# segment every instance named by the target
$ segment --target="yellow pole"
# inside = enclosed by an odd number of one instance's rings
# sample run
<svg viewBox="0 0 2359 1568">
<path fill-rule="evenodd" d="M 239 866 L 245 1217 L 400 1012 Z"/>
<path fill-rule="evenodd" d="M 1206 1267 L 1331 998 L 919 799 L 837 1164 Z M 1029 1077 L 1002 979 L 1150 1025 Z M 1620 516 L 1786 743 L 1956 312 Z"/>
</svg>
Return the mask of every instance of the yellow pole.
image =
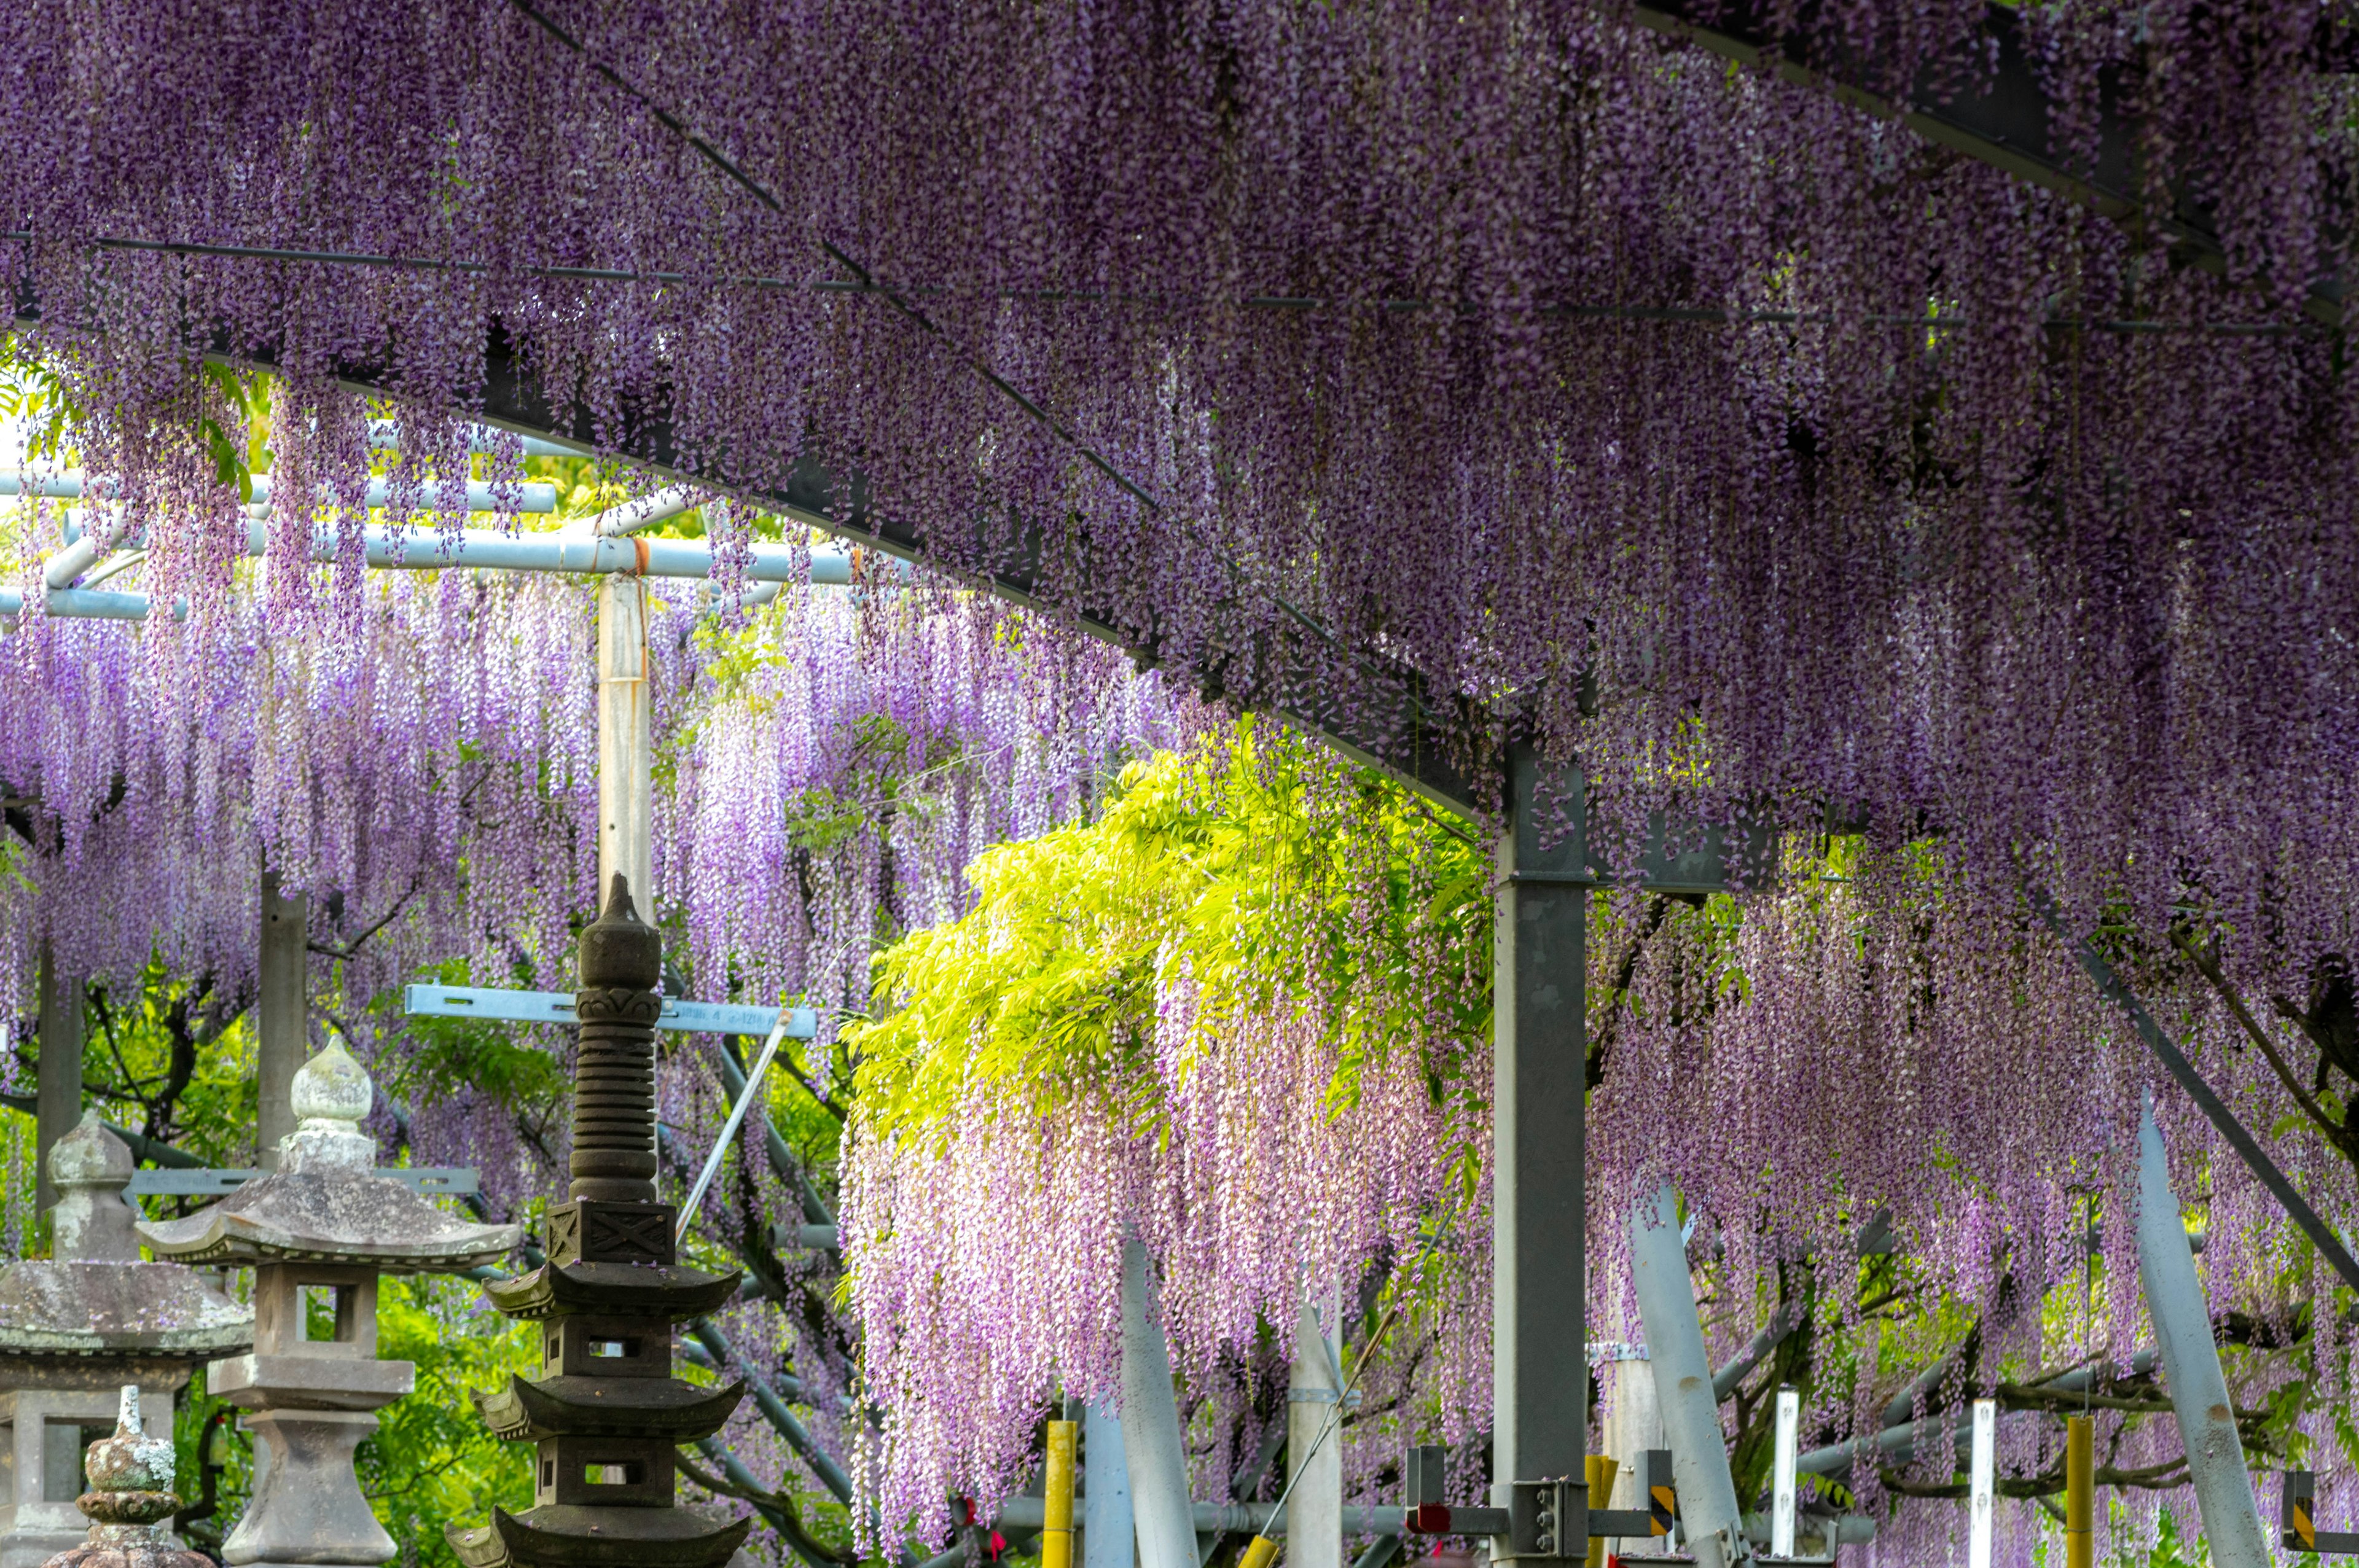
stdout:
<svg viewBox="0 0 2359 1568">
<path fill-rule="evenodd" d="M 2092 1419 L 2086 1416 L 2068 1417 L 2065 1464 L 2066 1489 L 2064 1536 L 2066 1550 L 2066 1568 L 2093 1568 L 2093 1432 Z"/>
<path fill-rule="evenodd" d="M 1268 1568 L 1277 1552 L 1277 1543 L 1266 1534 L 1256 1534 L 1251 1541 L 1240 1560 L 1239 1568 Z"/>
<path fill-rule="evenodd" d="M 1044 1519 L 1040 1553 L 1040 1568 L 1072 1568 L 1072 1540 L 1074 1478 L 1078 1422 L 1054 1419 L 1047 1423 Z"/>
<path fill-rule="evenodd" d="M 1591 1454 L 1585 1457 L 1588 1505 L 1593 1508 L 1607 1507 L 1618 1470 L 1618 1461 L 1610 1456 Z M 1587 1541 L 1586 1568 L 1605 1568 L 1605 1536 L 1590 1535 Z"/>
</svg>

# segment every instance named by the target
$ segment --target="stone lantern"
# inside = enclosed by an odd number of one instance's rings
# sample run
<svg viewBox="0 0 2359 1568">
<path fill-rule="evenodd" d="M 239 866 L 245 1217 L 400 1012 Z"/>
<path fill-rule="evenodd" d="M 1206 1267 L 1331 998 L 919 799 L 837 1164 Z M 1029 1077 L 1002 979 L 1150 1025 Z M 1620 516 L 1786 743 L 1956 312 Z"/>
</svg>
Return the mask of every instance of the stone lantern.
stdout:
<svg viewBox="0 0 2359 1568">
<path fill-rule="evenodd" d="M 375 1175 L 375 1141 L 358 1129 L 374 1098 L 370 1078 L 340 1044 L 332 1044 L 297 1074 L 291 1088 L 298 1130 L 281 1141 L 278 1170 L 250 1180 L 223 1200 L 181 1220 L 143 1223 L 138 1228 L 157 1254 L 190 1262 L 246 1264 L 255 1268 L 255 1350 L 210 1366 L 209 1390 L 246 1411 L 243 1424 L 257 1437 L 255 1492 L 222 1552 L 228 1563 L 378 1564 L 394 1557 L 397 1546 L 375 1518 L 353 1473 L 353 1451 L 379 1424 L 374 1411 L 413 1391 L 414 1365 L 377 1358 L 376 1290 L 379 1274 L 463 1271 L 502 1257 L 519 1244 L 520 1227 L 459 1222 L 392 1178 Z"/>
<path fill-rule="evenodd" d="M 741 1400 L 745 1384 L 703 1389 L 671 1375 L 674 1325 L 713 1311 L 735 1295 L 739 1275 L 709 1273 L 675 1261 L 675 1206 L 656 1201 L 654 1074 L 660 941 L 636 915 L 625 876 L 615 875 L 606 910 L 582 935 L 576 1012 L 579 1027 L 570 1198 L 548 1210 L 548 1262 L 522 1278 L 488 1282 L 485 1292 L 505 1314 L 540 1325 L 541 1375 L 477 1400 L 486 1422 L 500 1438 L 537 1444 L 536 1507 L 519 1515 L 495 1507 L 489 1526 L 447 1531 L 460 1560 L 474 1568 L 723 1568 L 746 1536 L 751 1523 L 675 1501 L 675 1445 L 716 1433 Z"/>
<path fill-rule="evenodd" d="M 49 1152 L 49 1170 L 60 1196 L 52 1208 L 54 1258 L 17 1261 L 0 1271 L 0 1568 L 31 1568 L 83 1540 L 86 1522 L 74 1505 L 82 1489 L 84 1445 L 112 1430 L 125 1384 L 145 1391 L 158 1437 L 169 1440 L 173 1398 L 199 1364 L 245 1349 L 253 1342 L 253 1312 L 218 1293 L 197 1272 L 176 1264 L 140 1261 L 136 1211 L 124 1195 L 136 1167 L 131 1153 L 92 1110 Z"/>
<path fill-rule="evenodd" d="M 212 1558 L 182 1547 L 162 1522 L 181 1505 L 174 1490 L 173 1445 L 168 1433 L 160 1437 L 148 1433 L 142 1426 L 140 1390 L 135 1383 L 121 1388 L 117 1422 L 112 1435 L 91 1444 L 85 1461 L 90 1490 L 78 1498 L 78 1509 L 92 1521 L 82 1541 L 50 1558 L 48 1568 L 211 1568 Z"/>
</svg>

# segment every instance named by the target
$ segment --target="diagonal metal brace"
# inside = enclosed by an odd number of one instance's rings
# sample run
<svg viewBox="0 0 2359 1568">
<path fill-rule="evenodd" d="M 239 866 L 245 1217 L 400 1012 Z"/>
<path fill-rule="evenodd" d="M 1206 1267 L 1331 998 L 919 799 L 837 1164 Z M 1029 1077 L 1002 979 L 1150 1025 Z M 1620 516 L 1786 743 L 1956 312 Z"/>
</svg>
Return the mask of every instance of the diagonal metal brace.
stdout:
<svg viewBox="0 0 2359 1568">
<path fill-rule="evenodd" d="M 2192 1066 L 2190 1061 L 2087 940 L 2067 930 L 2058 905 L 2045 889 L 2026 880 L 2023 892 L 2035 912 L 2072 954 L 2104 996 L 2122 1011 L 2149 1048 L 2261 1183 L 2347 1283 L 2359 1289 L 2359 1262 Z"/>
</svg>

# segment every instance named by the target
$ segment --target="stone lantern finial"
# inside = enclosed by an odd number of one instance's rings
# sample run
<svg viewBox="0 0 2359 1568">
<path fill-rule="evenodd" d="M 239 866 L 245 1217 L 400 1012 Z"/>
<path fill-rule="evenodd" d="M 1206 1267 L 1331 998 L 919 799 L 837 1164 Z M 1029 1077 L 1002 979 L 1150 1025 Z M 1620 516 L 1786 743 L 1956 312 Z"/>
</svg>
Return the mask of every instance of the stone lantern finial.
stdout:
<svg viewBox="0 0 2359 1568">
<path fill-rule="evenodd" d="M 92 1521 L 84 1542 L 51 1557 L 45 1568 L 210 1568 L 211 1558 L 180 1546 L 164 1522 L 180 1507 L 181 1499 L 173 1492 L 174 1461 L 170 1441 L 148 1435 L 141 1426 L 139 1386 L 126 1383 L 122 1389 L 114 1434 L 90 1445 L 84 1463 L 89 1489 L 77 1500 L 81 1511 Z"/>
<path fill-rule="evenodd" d="M 140 1259 L 139 1240 L 133 1227 L 141 1216 L 124 1195 L 136 1168 L 129 1148 L 106 1128 L 96 1108 L 86 1111 L 78 1125 L 52 1147 L 49 1156 L 50 1175 L 60 1195 L 53 1212 L 53 1256 L 60 1260 L 136 1262 Z"/>
<path fill-rule="evenodd" d="M 354 1170 L 374 1175 L 376 1154 L 375 1141 L 359 1129 L 374 1102 L 374 1087 L 366 1072 L 339 1041 L 332 1041 L 297 1072 L 291 1084 L 291 1107 L 299 1121 L 296 1130 L 281 1141 L 279 1170 Z"/>
</svg>

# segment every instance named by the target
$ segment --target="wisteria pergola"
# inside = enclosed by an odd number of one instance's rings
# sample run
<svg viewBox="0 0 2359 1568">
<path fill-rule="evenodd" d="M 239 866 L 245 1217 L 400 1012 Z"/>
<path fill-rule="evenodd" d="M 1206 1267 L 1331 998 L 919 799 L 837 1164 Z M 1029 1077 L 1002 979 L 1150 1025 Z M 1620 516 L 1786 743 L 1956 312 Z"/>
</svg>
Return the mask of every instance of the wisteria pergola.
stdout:
<svg viewBox="0 0 2359 1568">
<path fill-rule="evenodd" d="M 1420 673 L 1380 635 L 1335 627 L 1220 559 L 1205 566 L 1230 587 L 1186 608 L 1191 629 L 1167 640 L 1156 616 L 1089 602 L 1087 588 L 1101 573 L 1091 535 L 1019 516 L 988 551 L 944 550 L 924 519 L 898 512 L 857 462 L 800 453 L 785 480 L 747 481 L 744 463 L 684 429 L 673 389 L 551 387 L 500 322 L 483 327 L 482 379 L 451 411 L 585 451 L 616 454 L 650 470 L 963 578 L 1009 600 L 1068 616 L 1212 697 L 1278 715 L 1469 816 L 1502 818 L 1496 952 L 1495 1481 L 1501 1489 L 1582 1472 L 1585 1438 L 1583 1004 L 1562 977 L 1583 973 L 1589 894 L 1614 871 L 1662 893 L 1694 894 L 1764 878 L 1773 867 L 1765 833 L 1746 824 L 1702 838 L 1656 821 L 1650 839 L 1613 869 L 1583 827 L 1582 794 L 1489 703 Z M 1695 3 L 1637 5 L 1631 19 L 1747 66 L 1762 66 L 2104 215 L 2154 252 L 2294 306 L 2267 319 L 2196 324 L 2223 337 L 2340 332 L 2345 291 L 2331 267 L 2314 281 L 2267 277 L 2215 220 L 2223 188 L 2146 165 L 2152 127 L 2119 73 L 2060 102 L 2015 6 L 1989 5 L 1958 48 L 1899 66 L 1849 41 L 1849 11 L 1816 6 L 1782 32 L 1777 6 Z M 788 203 L 700 123 L 694 103 L 669 101 L 614 66 L 561 13 L 516 2 L 552 49 L 579 58 L 686 148 L 685 160 L 781 224 L 795 222 Z M 969 368 L 1038 440 L 1090 470 L 1090 482 L 1150 518 L 1176 506 L 1143 469 L 1091 443 L 1020 375 L 973 358 Z M 298 265 L 406 274 L 423 286 L 496 271 L 496 262 L 303 251 L 127 233 L 83 237 L 95 249 L 179 254 L 213 264 Z M 1810 306 L 1600 301 L 1539 304 L 1538 317 L 1775 326 L 1809 325 Z M 875 298 L 895 331 L 947 341 L 928 287 L 885 279 L 825 235 L 811 236 L 833 264 L 819 289 Z M 305 364 L 303 373 L 371 395 L 415 398 L 397 345 Z M 2293 64 L 2325 76 L 2350 70 L 2353 28 L 2321 11 Z M 2184 329 L 2182 321 L 2066 310 L 2048 323 L 2071 335 L 2134 337 Z M 2347 1274 L 2349 1257 L 2255 1148 L 2264 1176 Z M 1315 296 L 1250 297 L 1235 308 L 1312 319 L 1342 305 Z M 272 367 L 275 351 L 223 330 L 208 346 L 226 362 Z M 547 277 L 658 285 L 669 276 L 613 268 L 543 267 Z M 1521 1513 L 1501 1556 L 1559 1559 Z M 1408 317 L 1457 309 L 1450 301 L 1350 301 Z M 27 292 L 16 303 L 20 324 L 40 324 L 46 302 Z M 2117 985 L 2114 988 L 2159 1051 L 2172 1048 Z M 2342 227 L 2328 190 L 2321 231 Z M 1525 707 L 1573 697 L 1523 691 Z M 1576 652 L 1568 686 L 1590 673 Z M 1515 546 L 1512 523 L 1494 546 Z"/>
</svg>

